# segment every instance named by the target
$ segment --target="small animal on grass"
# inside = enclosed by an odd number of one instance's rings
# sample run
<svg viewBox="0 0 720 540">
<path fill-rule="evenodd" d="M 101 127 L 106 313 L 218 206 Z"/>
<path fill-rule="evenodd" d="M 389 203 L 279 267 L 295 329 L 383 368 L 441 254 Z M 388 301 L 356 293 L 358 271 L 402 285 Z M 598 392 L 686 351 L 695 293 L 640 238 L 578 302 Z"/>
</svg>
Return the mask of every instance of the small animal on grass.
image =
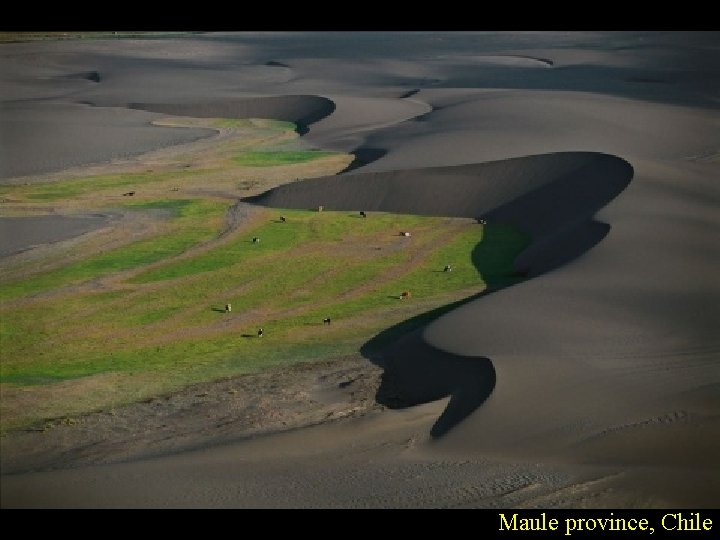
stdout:
<svg viewBox="0 0 720 540">
<path fill-rule="evenodd" d="M 131 192 L 127 192 L 122 195 L 124 196 L 134 196 L 135 192 L 136 191 L 129 191 Z"/>
<path fill-rule="evenodd" d="M 261 328 L 259 328 L 257 334 L 258 338 L 262 338 L 264 334 L 264 330 Z"/>
<path fill-rule="evenodd" d="M 410 237 L 411 235 L 411 233 L 406 231 L 403 231 L 399 234 L 402 236 L 406 237 Z"/>
<path fill-rule="evenodd" d="M 257 244 L 258 243 L 260 242 L 260 238 L 258 237 L 253 237 L 252 242 Z"/>
<path fill-rule="evenodd" d="M 232 308 L 231 303 L 230 305 L 229 303 L 225 305 L 225 312 L 227 313 L 231 312 Z"/>
<path fill-rule="evenodd" d="M 411 292 L 409 291 L 404 291 L 400 294 L 399 299 L 409 299 L 411 296 Z"/>
<path fill-rule="evenodd" d="M 280 221 L 284 223 L 285 221 L 286 223 L 286 218 L 284 216 L 280 216 Z"/>
<path fill-rule="evenodd" d="M 367 216 L 365 212 L 364 211 L 360 211 L 359 213 L 361 217 L 366 218 Z"/>
<path fill-rule="evenodd" d="M 317 209 L 318 212 L 322 212 L 324 208 L 324 206 L 320 205 L 319 205 Z"/>
<path fill-rule="evenodd" d="M 443 271 L 446 272 L 451 272 L 452 270 L 452 266 L 448 264 L 448 265 L 445 266 Z"/>
<path fill-rule="evenodd" d="M 323 318 L 323 323 L 326 325 L 330 325 L 331 323 L 331 319 L 329 318 L 325 318 L 324 320 Z"/>
</svg>

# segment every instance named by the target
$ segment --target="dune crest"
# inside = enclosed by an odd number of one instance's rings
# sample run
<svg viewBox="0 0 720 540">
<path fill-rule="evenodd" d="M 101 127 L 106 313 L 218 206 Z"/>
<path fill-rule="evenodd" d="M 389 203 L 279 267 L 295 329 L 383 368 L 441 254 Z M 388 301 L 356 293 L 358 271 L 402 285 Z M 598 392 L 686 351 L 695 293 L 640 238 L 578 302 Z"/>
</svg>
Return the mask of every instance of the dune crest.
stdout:
<svg viewBox="0 0 720 540">
<path fill-rule="evenodd" d="M 278 187 L 246 200 L 265 206 L 288 208 L 314 208 L 320 205 L 332 210 L 370 210 L 425 215 L 484 218 L 492 222 L 511 224 L 532 236 L 534 242 L 518 259 L 516 269 L 529 275 L 536 275 L 581 254 L 607 234 L 607 227 L 587 224 L 594 214 L 619 194 L 630 183 L 634 169 L 624 160 L 612 155 L 590 152 L 560 152 L 475 164 L 380 172 L 361 173 L 311 179 Z"/>
<path fill-rule="evenodd" d="M 285 208 L 313 208 L 321 205 L 330 210 L 366 210 L 485 219 L 492 223 L 510 224 L 531 235 L 532 243 L 515 261 L 516 270 L 530 278 L 558 267 L 590 250 L 608 234 L 611 226 L 593 220 L 593 216 L 627 187 L 633 176 L 633 167 L 623 159 L 607 154 L 588 152 L 562 152 L 474 164 L 316 178 L 281 186 L 247 200 L 266 206 Z M 425 341 L 422 330 L 401 339 L 387 350 L 379 364 L 385 368 L 384 386 L 378 391 L 378 400 L 390 406 L 406 406 L 429 402 L 450 395 L 450 403 L 430 431 L 433 436 L 441 436 L 482 404 L 494 387 L 495 373 L 489 359 L 459 355 L 431 345 Z M 372 359 L 375 340 L 371 340 L 362 350 Z M 490 277 L 485 275 L 489 293 L 494 289 Z M 482 321 L 464 321 L 471 326 Z"/>
</svg>

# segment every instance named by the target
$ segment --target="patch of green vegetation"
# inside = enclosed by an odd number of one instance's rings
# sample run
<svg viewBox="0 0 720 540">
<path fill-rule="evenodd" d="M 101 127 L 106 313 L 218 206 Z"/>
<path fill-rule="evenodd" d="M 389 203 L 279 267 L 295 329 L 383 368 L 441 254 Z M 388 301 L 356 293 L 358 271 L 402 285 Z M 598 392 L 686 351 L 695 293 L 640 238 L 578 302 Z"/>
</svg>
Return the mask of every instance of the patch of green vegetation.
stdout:
<svg viewBox="0 0 720 540">
<path fill-rule="evenodd" d="M 175 389 L 187 384 L 358 351 L 375 334 L 402 331 L 436 316 L 448 304 L 483 290 L 507 285 L 521 279 L 512 272 L 512 261 L 528 243 L 528 238 L 510 227 L 492 224 L 484 227 L 469 221 L 374 212 L 365 220 L 353 212 L 315 212 L 300 210 L 260 211 L 268 220 L 250 229 L 217 238 L 228 204 L 209 195 L 207 199 L 151 199 L 164 187 L 143 191 L 142 186 L 168 181 L 168 188 L 196 176 L 251 188 L 259 171 L 242 180 L 226 173 L 232 165 L 264 167 L 302 163 L 340 154 L 332 152 L 293 149 L 282 144 L 296 135 L 277 130 L 294 130 L 294 124 L 270 120 L 210 119 L 212 126 L 247 130 L 248 138 L 219 146 L 205 163 L 217 163 L 217 169 L 184 169 L 95 176 L 27 186 L 0 186 L 0 194 L 22 202 L 58 201 L 82 198 L 93 205 L 161 215 L 156 235 L 22 279 L 6 279 L 0 290 L 0 338 L 1 342 L 0 383 L 37 397 L 30 412 L 19 402 L 4 402 L 0 430 L 43 418 L 62 417 Z M 97 288 L 86 285 L 88 281 L 112 275 Z M 408 289 L 413 299 L 400 301 L 397 295 Z M 53 294 L 73 284 L 72 294 Z M 264 339 L 255 337 L 259 326 L 267 331 Z M 124 279 L 116 273 L 132 269 L 136 271 Z M 130 190 L 138 190 L 135 197 L 117 197 Z M 400 237 L 400 230 L 412 230 L 412 238 Z M 213 238 L 218 242 L 187 253 Z M 324 317 L 332 317 L 332 326 L 321 324 Z M 223 312 L 228 301 L 233 307 L 232 313 Z M 442 272 L 447 263 L 453 272 Z"/>
<path fill-rule="evenodd" d="M 278 120 L 262 119 L 250 119 L 244 118 L 240 119 L 230 118 L 220 118 L 216 119 L 203 120 L 203 123 L 213 127 L 222 128 L 235 128 L 233 129 L 253 128 L 270 129 L 282 131 L 288 130 L 296 132 L 296 125 L 292 122 Z"/>
<path fill-rule="evenodd" d="M 9 283 L 5 283 L 0 291 L 0 301 L 33 294 L 59 287 L 100 277 L 112 272 L 117 272 L 156 262 L 181 253 L 200 242 L 208 240 L 217 233 L 216 227 L 207 224 L 210 218 L 219 216 L 226 211 L 226 204 L 201 200 L 181 201 L 161 201 L 150 203 L 132 203 L 137 209 L 161 208 L 171 209 L 178 215 L 173 221 L 173 232 L 133 243 L 71 264 L 56 270 L 35 275 L 28 278 Z"/>
<path fill-rule="evenodd" d="M 282 213 L 287 221 L 283 223 L 274 220 L 250 231 L 231 242 L 205 252 L 200 255 L 179 261 L 173 261 L 138 275 L 130 280 L 133 283 L 146 283 L 189 276 L 205 272 L 210 272 L 245 263 L 251 259 L 257 262 L 265 262 L 276 267 L 281 262 L 269 256 L 278 255 L 287 258 L 286 250 L 304 244 L 306 250 L 318 249 L 332 249 L 332 245 L 337 244 L 339 248 L 345 243 L 354 241 L 361 237 L 374 234 L 380 231 L 392 231 L 414 227 L 425 219 L 418 216 L 401 216 L 393 214 L 377 214 L 370 220 L 358 219 L 355 214 L 326 212 L 322 214 L 316 212 L 296 210 L 283 210 L 278 216 Z M 251 277 L 252 267 L 244 266 L 241 270 L 247 277 Z M 251 242 L 254 237 L 260 238 L 259 244 Z M 213 277 L 222 280 L 224 273 Z M 235 275 L 224 275 L 230 280 Z M 273 268 L 264 268 L 263 271 L 271 271 Z M 298 265 L 295 259 L 293 264 Z"/>
<path fill-rule="evenodd" d="M 302 163 L 339 154 L 335 152 L 316 150 L 278 150 L 276 151 L 251 151 L 245 152 L 233 159 L 234 163 L 241 166 L 264 167 L 286 165 Z"/>
<path fill-rule="evenodd" d="M 119 174 L 97 175 L 59 182 L 38 183 L 27 186 L 3 186 L 0 190 L 0 194 L 6 195 L 18 193 L 30 200 L 43 201 L 54 201 L 74 198 L 88 194 L 93 194 L 112 189 L 117 189 L 119 193 L 128 190 L 139 190 L 143 187 L 151 184 L 171 180 L 182 180 L 199 175 L 207 171 L 193 170 L 180 170 L 178 171 L 148 171 L 144 173 L 130 174 Z"/>
<path fill-rule="evenodd" d="M 50 300 L 6 315 L 0 326 L 8 355 L 0 374 L 1 382 L 63 380 L 110 372 L 136 373 L 155 372 L 179 378 L 186 369 L 204 380 L 232 369 L 243 372 L 294 360 L 284 356 L 288 350 L 298 358 L 312 358 L 320 350 L 338 353 L 359 347 L 370 333 L 406 318 L 411 302 L 466 289 L 482 290 L 483 280 L 471 256 L 483 233 L 505 247 L 505 260 L 492 261 L 499 273 L 502 262 L 508 270 L 512 259 L 526 244 L 527 238 L 509 227 L 467 226 L 448 241 L 437 241 L 444 219 L 379 213 L 364 221 L 346 213 L 283 211 L 288 221 L 267 223 L 228 245 L 244 251 L 239 258 L 222 267 L 196 274 L 197 269 L 218 261 L 216 250 L 165 265 L 159 269 L 180 279 L 147 289 L 149 272 L 141 275 L 140 288 L 115 297 L 106 296 L 107 306 L 99 306 L 98 293 L 79 295 L 58 305 Z M 233 304 L 233 314 L 252 314 L 245 329 L 206 335 L 188 332 L 199 325 L 217 325 L 225 301 Z M 433 248 L 420 255 L 396 247 L 405 240 L 397 237 L 395 229 L 412 228 Z M 327 315 L 335 321 L 367 319 L 361 324 L 333 326 L 333 332 L 315 330 Z M 384 243 L 387 254 L 373 256 L 355 251 L 364 244 L 372 254 L 374 245 Z M 253 339 L 257 325 L 267 328 L 269 340 Z M 248 241 L 259 230 L 265 231 L 262 248 Z M 397 295 L 403 290 L 412 290 L 413 300 L 400 302 Z M 60 346 L 47 347 L 57 334 L 64 337 Z M 171 340 L 163 340 L 168 331 L 178 334 Z M 444 264 L 453 264 L 453 272 L 443 272 Z M 174 322 L 169 327 L 162 322 L 172 317 Z M 347 243 L 355 248 L 341 251 Z M 394 272 L 389 280 L 384 274 Z"/>
<path fill-rule="evenodd" d="M 165 320 L 177 312 L 179 305 L 170 305 L 155 309 L 146 310 L 136 316 L 128 315 L 125 320 L 126 324 L 141 326 L 150 324 Z"/>
</svg>

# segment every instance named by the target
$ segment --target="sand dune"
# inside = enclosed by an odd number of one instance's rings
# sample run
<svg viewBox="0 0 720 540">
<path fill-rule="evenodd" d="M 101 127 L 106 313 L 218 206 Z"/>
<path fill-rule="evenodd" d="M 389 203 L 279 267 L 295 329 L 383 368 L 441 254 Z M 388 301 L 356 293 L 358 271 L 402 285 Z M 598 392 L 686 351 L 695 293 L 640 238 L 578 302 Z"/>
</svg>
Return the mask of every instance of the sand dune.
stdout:
<svg viewBox="0 0 720 540">
<path fill-rule="evenodd" d="M 592 221 L 594 215 L 628 186 L 633 174 L 632 166 L 622 159 L 604 154 L 584 153 L 556 153 L 470 165 L 349 175 L 312 179 L 281 186 L 251 199 L 254 203 L 283 208 L 313 208 L 320 205 L 333 210 L 369 210 L 416 214 L 484 218 L 493 223 L 511 224 L 532 236 L 532 245 L 516 259 L 516 269 L 530 277 L 558 267 L 581 255 L 604 238 L 610 229 L 609 225 Z M 408 406 L 452 395 L 447 408 L 430 431 L 435 436 L 442 435 L 483 403 L 493 387 L 495 378 L 492 366 L 486 359 L 459 357 L 427 344 L 418 333 L 397 342 L 385 355 L 386 376 L 392 378 L 401 402 Z M 473 339 L 477 334 L 470 327 L 480 325 L 484 317 L 475 315 L 471 305 L 463 308 L 463 313 L 473 313 L 462 320 L 464 339 Z M 485 304 L 484 297 L 476 303 Z M 387 393 L 381 388 L 378 395 Z"/>
<path fill-rule="evenodd" d="M 125 157 L 172 144 L 178 144 L 191 141 L 214 134 L 214 130 L 195 128 L 177 128 L 150 126 L 150 122 L 160 116 L 146 112 L 106 107 L 94 107 L 72 103 L 31 103 L 0 103 L 0 115 L 3 119 L 0 131 L 0 145 L 4 151 L 0 163 L 0 178 L 11 178 L 55 171 L 78 165 L 106 161 L 114 158 Z"/>
<path fill-rule="evenodd" d="M 287 120 L 314 118 L 306 140 L 320 147 L 355 152 L 358 160 L 343 175 L 284 186 L 262 196 L 257 203 L 282 207 L 312 207 L 468 216 L 513 223 L 532 234 L 534 242 L 514 263 L 532 279 L 449 308 L 424 328 L 380 352 L 369 343 L 363 351 L 386 370 L 377 400 L 402 409 L 181 454 L 106 466 L 3 477 L 2 505 L 97 506 L 159 505 L 190 506 L 717 506 L 720 489 L 720 334 L 718 175 L 720 73 L 716 33 L 557 32 L 419 33 L 285 33 L 231 34 L 159 42 L 129 41 L 11 45 L 0 47 L 0 130 L 4 177 L 104 159 L 203 133 L 161 131 L 146 124 L 160 112 L 229 113 L 244 108 Z M 123 108 L 128 102 L 163 108 L 155 115 Z M 100 74 L 99 83 L 60 76 L 92 72 Z M 81 107 L 78 100 L 107 107 Z"/>
<path fill-rule="evenodd" d="M 295 122 L 300 133 L 306 132 L 309 125 L 314 123 L 331 114 L 336 107 L 332 100 L 318 96 L 289 95 L 238 99 L 209 102 L 170 104 L 172 103 L 130 103 L 130 108 L 143 110 L 175 116 L 186 116 L 206 118 L 267 118 Z"/>
<path fill-rule="evenodd" d="M 516 269 L 528 275 L 535 275 L 561 265 L 578 256 L 601 240 L 608 232 L 610 226 L 590 222 L 594 214 L 619 194 L 629 183 L 633 174 L 632 166 L 622 159 L 604 154 L 567 152 L 524 157 L 479 164 L 358 174 L 307 180 L 279 187 L 249 200 L 258 204 L 283 208 L 314 208 L 320 205 L 333 210 L 375 210 L 414 214 L 485 218 L 494 223 L 512 224 L 533 237 L 533 244 L 516 260 Z"/>
</svg>

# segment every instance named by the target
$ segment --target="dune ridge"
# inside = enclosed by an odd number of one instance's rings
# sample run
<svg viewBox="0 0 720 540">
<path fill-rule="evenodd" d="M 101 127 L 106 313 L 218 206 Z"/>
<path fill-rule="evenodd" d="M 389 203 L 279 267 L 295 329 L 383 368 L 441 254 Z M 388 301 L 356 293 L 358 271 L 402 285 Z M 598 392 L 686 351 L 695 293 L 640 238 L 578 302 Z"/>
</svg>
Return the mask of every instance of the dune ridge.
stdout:
<svg viewBox="0 0 720 540">
<path fill-rule="evenodd" d="M 633 175 L 633 168 L 627 161 L 612 155 L 588 152 L 565 152 L 524 157 L 485 163 L 317 178 L 280 186 L 247 200 L 262 205 L 283 208 L 312 208 L 320 205 L 333 210 L 363 210 L 461 217 L 475 217 L 497 223 L 512 224 L 531 236 L 533 243 L 516 258 L 515 271 L 530 277 L 549 271 L 578 257 L 601 241 L 609 232 L 611 226 L 593 220 L 593 215 L 628 187 Z M 451 396 L 449 404 L 431 429 L 431 437 L 441 436 L 480 406 L 491 393 L 495 383 L 495 372 L 490 359 L 457 355 L 426 343 L 421 329 L 400 339 L 384 352 L 379 362 L 372 352 L 378 339 L 373 339 L 363 347 L 363 352 L 384 368 L 383 384 L 378 392 L 378 400 L 390 406 L 411 406 Z M 493 291 L 492 283 L 488 283 L 488 293 Z"/>
<path fill-rule="evenodd" d="M 333 210 L 372 210 L 412 214 L 480 218 L 513 225 L 532 236 L 534 242 L 517 260 L 517 269 L 532 276 L 580 254 L 607 234 L 607 228 L 583 224 L 624 189 L 634 174 L 632 166 L 623 159 L 607 154 L 591 152 L 559 152 L 476 164 L 353 174 L 312 179 L 281 186 L 245 200 L 266 206 L 293 208 L 313 208 L 320 205 Z"/>
<path fill-rule="evenodd" d="M 213 101 L 189 103 L 129 103 L 128 108 L 176 116 L 185 116 L 205 118 L 263 118 L 293 122 L 297 124 L 299 133 L 307 133 L 308 126 L 330 115 L 336 109 L 333 100 L 319 96 L 311 95 L 287 95 L 285 96 L 276 96 L 228 99 Z"/>
<path fill-rule="evenodd" d="M 393 409 L 364 417 L 331 419 L 313 427 L 239 440 L 224 439 L 211 448 L 119 464 L 16 475 L 3 473 L 2 506 L 263 506 L 713 508 L 720 502 L 720 369 L 717 182 L 720 69 L 717 32 L 575 32 L 381 33 L 311 33 L 212 33 L 199 38 L 4 45 L 0 142 L 8 156 L 0 177 L 104 160 L 191 136 L 150 126 L 154 114 L 125 108 L 128 103 L 201 103 L 243 99 L 248 96 L 322 95 L 335 102 L 334 112 L 311 126 L 305 140 L 316 147 L 354 153 L 357 161 L 341 177 L 285 188 L 265 197 L 279 206 L 302 194 L 305 201 L 351 209 L 458 213 L 513 222 L 532 231 L 533 242 L 515 261 L 515 269 L 533 278 L 432 312 L 406 326 L 390 329 L 363 347 L 363 354 L 385 370 L 376 399 Z M 103 82 L 57 78 L 97 70 Z M 410 327 L 414 334 L 386 345 Z M 94 108 L 78 107 L 77 101 L 101 105 Z"/>
</svg>

